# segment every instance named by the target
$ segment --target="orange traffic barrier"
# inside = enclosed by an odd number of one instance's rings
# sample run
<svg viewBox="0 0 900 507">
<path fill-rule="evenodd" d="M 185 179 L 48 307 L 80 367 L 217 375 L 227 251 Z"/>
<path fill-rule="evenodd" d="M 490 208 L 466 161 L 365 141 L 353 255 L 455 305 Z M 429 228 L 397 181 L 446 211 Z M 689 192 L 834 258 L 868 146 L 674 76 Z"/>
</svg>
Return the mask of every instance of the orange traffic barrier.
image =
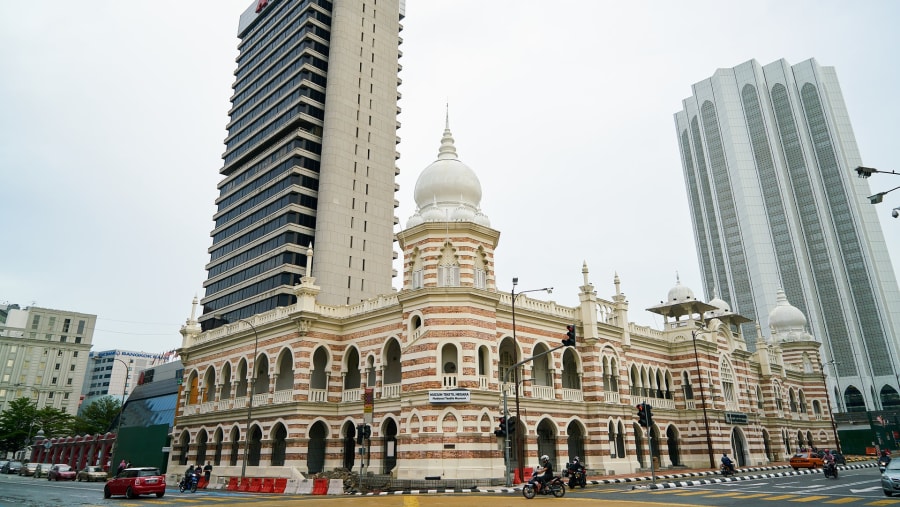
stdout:
<svg viewBox="0 0 900 507">
<path fill-rule="evenodd" d="M 231 491 L 236 491 L 238 488 L 238 477 L 230 477 L 228 483 L 226 487 L 226 490 Z"/>
<path fill-rule="evenodd" d="M 312 495 L 326 495 L 328 491 L 329 481 L 328 479 L 320 479 L 316 478 L 318 479 L 314 479 L 314 485 L 312 491 Z"/>
<path fill-rule="evenodd" d="M 519 474 L 519 469 L 516 467 L 514 477 L 514 484 L 519 484 L 525 481 L 523 479 Z M 533 473 L 533 467 L 524 467 L 524 475 L 530 479 Z"/>
<path fill-rule="evenodd" d="M 287 478 L 276 478 L 274 482 L 274 493 L 284 493 L 287 485 Z"/>
</svg>

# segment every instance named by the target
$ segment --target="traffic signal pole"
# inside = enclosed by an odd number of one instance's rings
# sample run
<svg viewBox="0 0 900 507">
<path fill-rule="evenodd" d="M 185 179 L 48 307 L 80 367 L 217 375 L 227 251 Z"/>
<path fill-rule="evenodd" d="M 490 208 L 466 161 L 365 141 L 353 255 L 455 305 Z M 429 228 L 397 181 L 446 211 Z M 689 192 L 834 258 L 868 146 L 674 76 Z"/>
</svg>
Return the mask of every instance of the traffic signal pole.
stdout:
<svg viewBox="0 0 900 507">
<path fill-rule="evenodd" d="M 504 376 L 504 382 L 502 387 L 503 391 L 503 410 L 507 423 L 507 432 L 505 450 L 506 472 L 506 487 L 512 487 L 511 481 L 510 442 L 511 436 L 509 430 L 508 397 L 508 390 L 505 386 L 509 381 L 509 376 L 512 371 L 517 371 L 518 367 L 524 364 L 568 346 L 564 344 L 553 348 L 514 364 L 507 370 Z M 516 426 L 520 420 L 517 416 L 515 422 Z M 519 468 L 521 469 L 523 465 L 520 459 Z"/>
</svg>

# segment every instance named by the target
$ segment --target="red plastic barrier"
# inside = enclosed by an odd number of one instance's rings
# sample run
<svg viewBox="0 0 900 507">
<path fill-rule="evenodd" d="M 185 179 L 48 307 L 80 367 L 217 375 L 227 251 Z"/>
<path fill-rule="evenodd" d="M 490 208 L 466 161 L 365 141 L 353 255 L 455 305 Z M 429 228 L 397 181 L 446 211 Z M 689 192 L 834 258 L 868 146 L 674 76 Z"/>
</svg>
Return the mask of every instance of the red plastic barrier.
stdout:
<svg viewBox="0 0 900 507">
<path fill-rule="evenodd" d="M 198 483 L 198 489 L 206 489 L 208 484 L 208 483 L 205 478 L 200 478 L 199 482 Z"/>
<path fill-rule="evenodd" d="M 261 488 L 262 480 L 259 478 L 251 478 L 250 480 L 250 484 L 248 490 L 248 492 L 259 492 Z"/>
<path fill-rule="evenodd" d="M 287 478 L 275 478 L 274 491 L 276 493 L 284 493 L 287 485 Z"/>
<path fill-rule="evenodd" d="M 260 491 L 262 493 L 274 493 L 275 481 L 273 478 L 264 478 L 262 481 L 262 485 Z"/>
<path fill-rule="evenodd" d="M 245 477 L 240 483 L 238 487 L 238 491 L 245 492 L 248 490 L 250 483 L 250 478 Z"/>
<path fill-rule="evenodd" d="M 328 491 L 329 481 L 328 479 L 314 479 L 314 485 L 312 491 L 312 495 L 326 495 Z"/>
<path fill-rule="evenodd" d="M 515 469 L 514 479 L 513 484 L 520 484 L 525 481 L 520 477 L 518 468 Z M 529 480 L 533 473 L 533 467 L 523 467 L 524 474 Z"/>
<path fill-rule="evenodd" d="M 226 486 L 226 490 L 231 491 L 236 491 L 238 488 L 238 482 L 239 478 L 237 477 L 230 477 L 227 485 Z"/>
</svg>

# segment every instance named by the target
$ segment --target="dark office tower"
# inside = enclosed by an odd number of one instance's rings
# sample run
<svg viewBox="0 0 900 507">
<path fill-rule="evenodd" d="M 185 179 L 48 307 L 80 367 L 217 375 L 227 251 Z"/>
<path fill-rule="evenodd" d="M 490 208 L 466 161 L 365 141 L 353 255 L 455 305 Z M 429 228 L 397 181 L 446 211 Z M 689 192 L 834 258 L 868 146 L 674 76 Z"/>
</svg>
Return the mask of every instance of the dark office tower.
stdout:
<svg viewBox="0 0 900 507">
<path fill-rule="evenodd" d="M 822 343 L 828 379 L 838 411 L 859 411 L 900 407 L 897 382 L 900 372 L 900 293 L 880 224 L 867 196 L 871 193 L 866 180 L 858 179 L 854 169 L 862 163 L 835 70 L 810 60 L 792 66 L 782 60 L 763 66 L 753 60 L 733 68 L 717 70 L 712 77 L 696 83 L 675 120 L 705 293 L 710 298 L 717 295 L 731 304 L 734 311 L 758 322 L 768 337 L 770 310 L 779 306 L 778 291 L 782 288 L 788 302 L 806 317 L 796 319 L 796 328 L 806 327 Z M 752 351 L 756 338 L 755 321 L 744 325 L 743 332 Z"/>
<path fill-rule="evenodd" d="M 216 211 L 201 322 L 205 329 L 296 302 L 292 287 L 303 276 L 313 276 L 321 290 L 317 299 L 324 304 L 348 304 L 391 291 L 397 150 L 400 23 L 405 2 L 396 0 L 261 0 L 252 4 L 240 18 L 238 33 L 240 39 L 225 153 Z M 313 273 L 306 273 L 306 252 L 311 243 L 314 249 Z"/>
</svg>

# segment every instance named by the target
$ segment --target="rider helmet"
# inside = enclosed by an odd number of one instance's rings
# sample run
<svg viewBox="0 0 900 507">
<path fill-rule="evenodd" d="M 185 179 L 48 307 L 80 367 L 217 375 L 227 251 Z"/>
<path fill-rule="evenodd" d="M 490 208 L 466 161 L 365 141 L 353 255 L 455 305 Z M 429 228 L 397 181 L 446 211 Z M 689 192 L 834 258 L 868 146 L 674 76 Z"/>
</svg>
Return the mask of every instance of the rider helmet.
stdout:
<svg viewBox="0 0 900 507">
<path fill-rule="evenodd" d="M 542 455 L 540 459 L 541 462 L 544 463 L 548 462 L 549 461 L 549 457 L 546 455 Z"/>
</svg>

